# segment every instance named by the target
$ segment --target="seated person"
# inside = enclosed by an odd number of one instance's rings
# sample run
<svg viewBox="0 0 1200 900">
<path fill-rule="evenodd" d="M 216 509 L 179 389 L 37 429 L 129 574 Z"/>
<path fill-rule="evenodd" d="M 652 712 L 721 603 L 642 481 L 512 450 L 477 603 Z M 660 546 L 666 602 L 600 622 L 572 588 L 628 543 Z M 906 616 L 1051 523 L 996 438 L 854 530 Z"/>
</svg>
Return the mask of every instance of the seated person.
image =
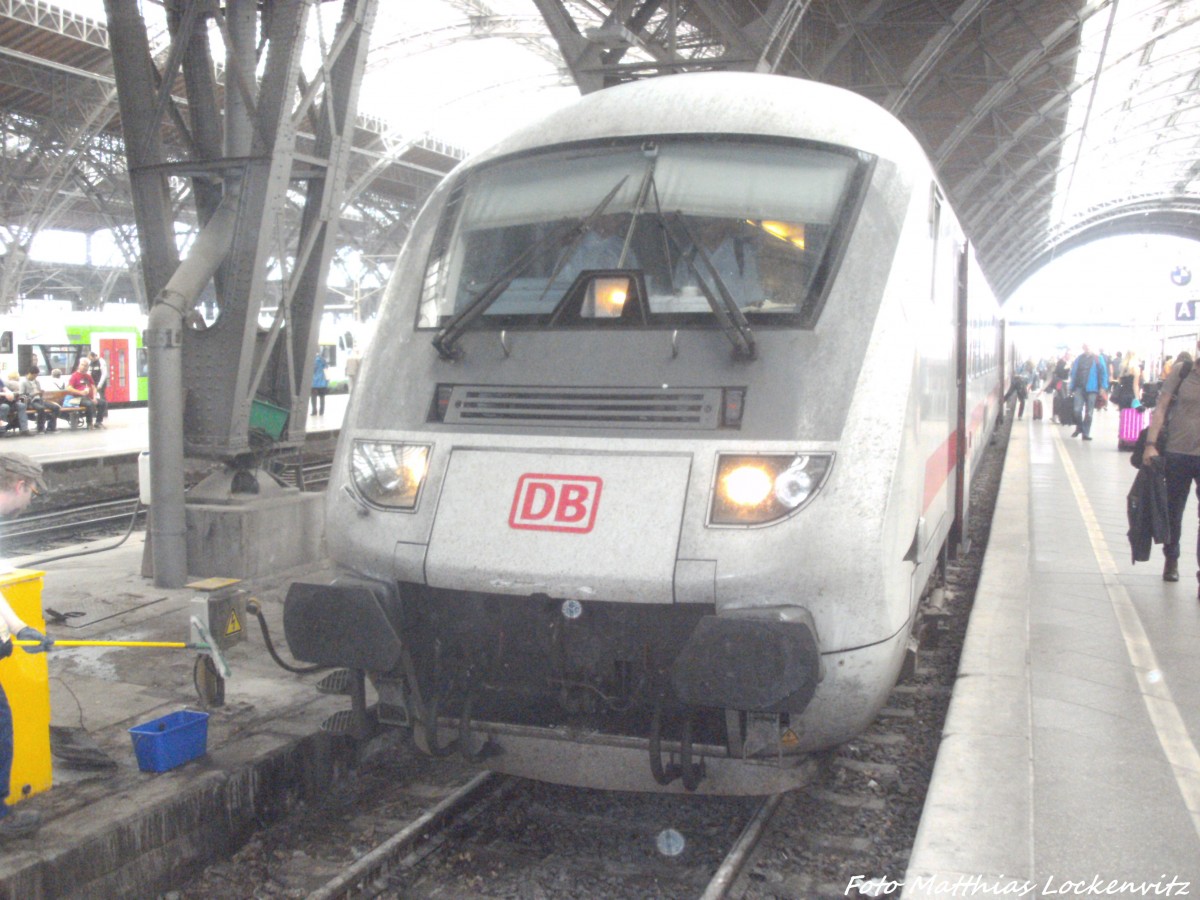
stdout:
<svg viewBox="0 0 1200 900">
<path fill-rule="evenodd" d="M 79 361 L 76 371 L 69 377 L 66 389 L 68 396 L 64 398 L 64 406 L 82 406 L 85 411 L 85 417 L 88 429 L 103 428 L 103 422 L 107 409 L 107 403 L 99 394 L 90 373 L 90 363 L 85 357 Z"/>
<path fill-rule="evenodd" d="M 18 390 L 18 382 L 11 380 L 5 380 L 0 386 L 0 433 L 7 433 L 11 428 L 9 421 L 11 414 L 16 412 L 16 423 L 20 433 L 24 435 L 29 434 L 26 405 Z"/>
<path fill-rule="evenodd" d="M 66 383 L 61 369 L 54 368 L 48 376 L 39 376 L 38 381 L 43 393 L 58 392 L 66 392 Z"/>
<path fill-rule="evenodd" d="M 26 404 L 27 410 L 34 410 L 37 415 L 37 432 L 41 433 L 45 431 L 52 432 L 56 431 L 58 415 L 61 408 L 59 404 L 45 398 L 43 394 L 39 367 L 33 364 L 29 369 L 27 375 L 19 380 L 19 391 Z"/>
</svg>

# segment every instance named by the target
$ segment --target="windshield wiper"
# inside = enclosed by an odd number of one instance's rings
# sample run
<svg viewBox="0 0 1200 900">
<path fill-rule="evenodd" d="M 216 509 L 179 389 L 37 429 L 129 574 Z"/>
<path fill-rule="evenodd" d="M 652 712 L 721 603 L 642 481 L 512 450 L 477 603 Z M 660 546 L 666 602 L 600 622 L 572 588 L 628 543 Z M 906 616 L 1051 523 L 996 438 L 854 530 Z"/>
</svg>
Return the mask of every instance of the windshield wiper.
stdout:
<svg viewBox="0 0 1200 900">
<path fill-rule="evenodd" d="M 756 359 L 756 343 L 748 322 L 703 246 L 696 241 L 681 212 L 676 212 L 672 220 L 681 230 L 692 251 L 682 254 L 723 331 L 732 342 L 736 356 L 746 359 Z M 695 256 L 699 256 L 716 288 L 716 295 L 701 274 L 695 262 Z M 678 247 L 686 246 L 671 235 Z"/>
<path fill-rule="evenodd" d="M 504 270 L 484 287 L 478 296 L 464 309 L 444 326 L 432 340 L 433 345 L 443 359 L 460 359 L 463 351 L 454 345 L 471 323 L 486 311 L 507 289 L 534 256 L 551 243 L 577 240 L 590 229 L 628 179 L 625 175 L 610 191 L 591 212 L 568 227 L 564 226 L 551 230 L 547 235 L 531 244 Z"/>
</svg>

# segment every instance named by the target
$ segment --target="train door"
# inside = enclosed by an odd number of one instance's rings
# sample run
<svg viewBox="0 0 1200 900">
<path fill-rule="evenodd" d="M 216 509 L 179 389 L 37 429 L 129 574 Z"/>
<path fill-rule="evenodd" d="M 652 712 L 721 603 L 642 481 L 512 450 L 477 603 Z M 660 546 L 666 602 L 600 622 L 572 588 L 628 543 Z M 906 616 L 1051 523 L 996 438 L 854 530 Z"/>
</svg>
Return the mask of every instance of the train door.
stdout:
<svg viewBox="0 0 1200 900">
<path fill-rule="evenodd" d="M 98 351 L 101 358 L 106 361 L 108 369 L 108 383 L 105 393 L 105 398 L 108 403 L 125 403 L 130 401 L 130 376 L 129 339 L 100 338 Z"/>
</svg>

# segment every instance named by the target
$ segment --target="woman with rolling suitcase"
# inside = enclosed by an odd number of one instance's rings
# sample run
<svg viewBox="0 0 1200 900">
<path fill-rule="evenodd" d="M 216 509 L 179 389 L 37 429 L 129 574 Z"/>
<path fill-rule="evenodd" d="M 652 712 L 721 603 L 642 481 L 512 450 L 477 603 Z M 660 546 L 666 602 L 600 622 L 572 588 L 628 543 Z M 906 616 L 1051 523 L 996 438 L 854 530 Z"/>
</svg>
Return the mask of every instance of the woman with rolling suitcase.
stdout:
<svg viewBox="0 0 1200 900">
<path fill-rule="evenodd" d="M 1147 426 L 1146 416 L 1140 400 L 1141 388 L 1141 370 L 1137 356 L 1130 350 L 1122 359 L 1121 368 L 1117 375 L 1117 384 L 1112 397 L 1120 411 L 1118 439 L 1118 449 L 1132 451 L 1143 428 Z"/>
</svg>

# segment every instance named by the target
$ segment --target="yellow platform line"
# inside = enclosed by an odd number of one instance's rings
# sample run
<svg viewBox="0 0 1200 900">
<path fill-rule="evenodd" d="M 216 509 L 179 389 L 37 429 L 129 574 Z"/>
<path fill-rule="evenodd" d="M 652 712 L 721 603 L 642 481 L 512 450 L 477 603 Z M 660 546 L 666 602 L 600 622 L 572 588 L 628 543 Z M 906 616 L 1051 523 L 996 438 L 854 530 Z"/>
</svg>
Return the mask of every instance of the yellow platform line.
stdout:
<svg viewBox="0 0 1200 900">
<path fill-rule="evenodd" d="M 1117 565 L 1059 432 L 1055 429 L 1052 436 L 1082 517 L 1111 604 L 1122 632 L 1128 655 L 1134 669 L 1142 697 L 1158 740 L 1163 749 L 1198 836 L 1200 838 L 1200 754 L 1190 736 L 1185 723 L 1172 696 L 1165 673 L 1161 669 L 1137 611 L 1119 577 Z"/>
</svg>

